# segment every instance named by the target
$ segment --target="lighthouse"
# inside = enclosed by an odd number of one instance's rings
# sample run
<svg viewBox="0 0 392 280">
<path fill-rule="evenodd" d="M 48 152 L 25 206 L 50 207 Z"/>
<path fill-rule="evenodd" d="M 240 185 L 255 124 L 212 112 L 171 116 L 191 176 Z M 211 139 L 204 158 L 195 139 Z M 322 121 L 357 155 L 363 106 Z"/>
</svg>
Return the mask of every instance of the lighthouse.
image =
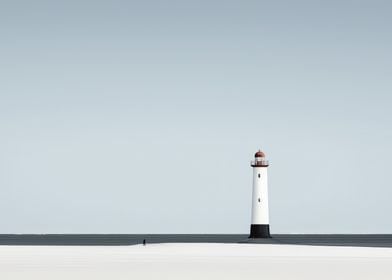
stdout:
<svg viewBox="0 0 392 280">
<path fill-rule="evenodd" d="M 268 174 L 267 170 L 269 165 L 268 159 L 267 161 L 265 155 L 260 149 L 255 155 L 255 159 L 251 161 L 251 165 L 253 169 L 253 181 L 252 202 L 251 225 L 249 238 L 270 238 L 269 219 L 268 194 Z"/>
</svg>

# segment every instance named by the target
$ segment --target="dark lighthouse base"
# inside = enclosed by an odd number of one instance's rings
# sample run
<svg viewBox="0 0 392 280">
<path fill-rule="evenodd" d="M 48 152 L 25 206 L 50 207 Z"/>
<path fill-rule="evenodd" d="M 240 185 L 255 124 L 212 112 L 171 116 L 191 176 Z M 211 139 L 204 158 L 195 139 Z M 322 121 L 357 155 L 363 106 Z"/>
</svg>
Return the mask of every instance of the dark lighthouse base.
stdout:
<svg viewBox="0 0 392 280">
<path fill-rule="evenodd" d="M 249 238 L 271 238 L 270 233 L 269 225 L 267 224 L 252 224 L 250 230 L 250 234 Z"/>
</svg>

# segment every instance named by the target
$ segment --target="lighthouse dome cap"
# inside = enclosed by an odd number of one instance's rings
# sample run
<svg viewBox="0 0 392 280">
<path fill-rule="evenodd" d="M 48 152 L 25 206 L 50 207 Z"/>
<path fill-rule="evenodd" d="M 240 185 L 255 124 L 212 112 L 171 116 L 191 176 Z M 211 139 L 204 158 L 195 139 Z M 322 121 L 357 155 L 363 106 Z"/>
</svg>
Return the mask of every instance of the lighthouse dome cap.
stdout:
<svg viewBox="0 0 392 280">
<path fill-rule="evenodd" d="M 255 153 L 255 157 L 265 157 L 265 154 L 260 150 Z"/>
</svg>

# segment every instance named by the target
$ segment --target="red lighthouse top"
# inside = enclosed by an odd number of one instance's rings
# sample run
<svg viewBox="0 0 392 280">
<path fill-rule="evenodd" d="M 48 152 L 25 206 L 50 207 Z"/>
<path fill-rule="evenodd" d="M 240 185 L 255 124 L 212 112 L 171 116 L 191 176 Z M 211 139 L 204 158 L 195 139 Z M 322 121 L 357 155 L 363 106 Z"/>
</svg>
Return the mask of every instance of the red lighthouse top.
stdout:
<svg viewBox="0 0 392 280">
<path fill-rule="evenodd" d="M 255 160 L 251 161 L 251 166 L 254 167 L 268 167 L 269 165 L 269 161 L 265 159 L 265 154 L 260 150 L 255 153 Z"/>
<path fill-rule="evenodd" d="M 265 156 L 265 154 L 260 150 L 255 153 L 255 158 L 260 157 L 264 158 Z"/>
</svg>

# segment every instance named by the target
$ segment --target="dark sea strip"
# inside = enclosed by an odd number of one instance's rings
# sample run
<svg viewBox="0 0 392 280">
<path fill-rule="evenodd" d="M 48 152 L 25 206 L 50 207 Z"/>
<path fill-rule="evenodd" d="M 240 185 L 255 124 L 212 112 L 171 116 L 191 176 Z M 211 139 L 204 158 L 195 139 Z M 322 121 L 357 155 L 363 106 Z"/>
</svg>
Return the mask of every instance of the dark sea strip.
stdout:
<svg viewBox="0 0 392 280">
<path fill-rule="evenodd" d="M 145 239 L 147 244 L 156 243 L 240 243 L 263 244 L 281 244 L 304 245 L 341 246 L 374 247 L 381 247 L 392 248 L 392 234 L 278 234 L 274 235 L 269 239 L 248 239 L 248 235 L 244 234 L 0 234 L 0 245 L 29 245 L 78 246 L 118 246 L 142 244 Z"/>
</svg>

